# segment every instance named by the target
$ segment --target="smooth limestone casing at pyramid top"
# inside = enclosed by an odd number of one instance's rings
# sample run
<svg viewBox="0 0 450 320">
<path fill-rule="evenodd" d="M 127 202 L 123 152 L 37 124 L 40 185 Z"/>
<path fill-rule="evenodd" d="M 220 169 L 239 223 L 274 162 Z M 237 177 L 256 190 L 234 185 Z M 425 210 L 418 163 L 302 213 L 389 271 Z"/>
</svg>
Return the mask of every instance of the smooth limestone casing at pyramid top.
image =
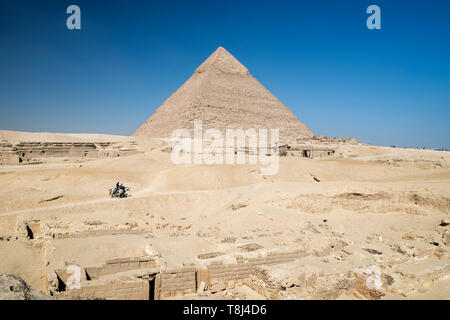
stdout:
<svg viewBox="0 0 450 320">
<path fill-rule="evenodd" d="M 133 135 L 151 138 L 169 138 L 175 129 L 189 129 L 193 133 L 194 120 L 202 120 L 204 130 L 211 128 L 218 129 L 224 134 L 226 129 L 236 129 L 240 128 L 244 130 L 251 128 L 279 129 L 279 138 L 281 143 L 293 142 L 297 139 L 304 139 L 311 138 L 313 134 L 307 126 L 303 123 L 284 105 L 255 79 L 242 64 L 223 48 L 219 47 L 215 52 L 196 69 L 194 74 L 174 93 L 160 106 L 148 120 L 137 129 Z"/>
</svg>

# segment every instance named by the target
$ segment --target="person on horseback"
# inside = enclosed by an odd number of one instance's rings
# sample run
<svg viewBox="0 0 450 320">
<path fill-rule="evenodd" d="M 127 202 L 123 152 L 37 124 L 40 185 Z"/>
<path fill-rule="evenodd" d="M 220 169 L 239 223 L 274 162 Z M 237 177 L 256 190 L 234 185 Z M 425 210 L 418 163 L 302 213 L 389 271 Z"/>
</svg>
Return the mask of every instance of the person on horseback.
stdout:
<svg viewBox="0 0 450 320">
<path fill-rule="evenodd" d="M 117 182 L 115 186 L 111 190 L 110 188 L 110 193 L 111 197 L 122 198 L 127 197 L 127 191 L 129 191 L 129 188 L 123 185 L 123 183 Z"/>
<path fill-rule="evenodd" d="M 117 195 L 119 195 L 120 188 L 120 184 L 118 181 L 115 186 L 116 187 L 113 187 L 110 191 L 111 196 L 113 196 L 113 197 Z"/>
</svg>

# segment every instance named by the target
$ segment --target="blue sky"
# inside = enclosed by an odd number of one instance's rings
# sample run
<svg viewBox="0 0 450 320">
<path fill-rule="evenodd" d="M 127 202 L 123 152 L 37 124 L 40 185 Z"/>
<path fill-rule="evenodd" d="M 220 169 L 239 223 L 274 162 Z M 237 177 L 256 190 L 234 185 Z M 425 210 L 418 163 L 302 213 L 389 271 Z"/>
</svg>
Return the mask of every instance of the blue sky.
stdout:
<svg viewBox="0 0 450 320">
<path fill-rule="evenodd" d="M 315 134 L 355 138 L 371 144 L 415 147 L 450 148 L 450 18 L 450 1 L 437 0 L 409 1 L 260 1 L 247 0 L 167 1 L 143 1 L 57 0 L 35 1 L 0 1 L 0 129 L 31 131 L 104 133 L 129 135 L 152 114 L 154 110 L 192 74 L 197 66 L 219 46 L 223 46 L 249 69 L 250 73 L 295 113 Z M 72 3 L 81 7 L 81 30 L 71 31 L 66 28 L 66 9 Z M 381 9 L 381 30 L 367 30 L 366 25 L 366 7 L 376 3 Z"/>
</svg>

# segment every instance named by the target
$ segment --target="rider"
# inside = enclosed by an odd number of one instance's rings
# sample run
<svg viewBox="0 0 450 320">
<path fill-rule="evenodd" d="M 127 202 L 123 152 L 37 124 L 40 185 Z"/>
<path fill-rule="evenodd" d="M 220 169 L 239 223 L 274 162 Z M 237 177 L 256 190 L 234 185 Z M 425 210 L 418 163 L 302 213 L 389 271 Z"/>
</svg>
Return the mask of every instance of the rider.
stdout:
<svg viewBox="0 0 450 320">
<path fill-rule="evenodd" d="M 119 182 L 117 182 L 116 185 L 116 190 L 120 189 L 119 188 Z"/>
</svg>

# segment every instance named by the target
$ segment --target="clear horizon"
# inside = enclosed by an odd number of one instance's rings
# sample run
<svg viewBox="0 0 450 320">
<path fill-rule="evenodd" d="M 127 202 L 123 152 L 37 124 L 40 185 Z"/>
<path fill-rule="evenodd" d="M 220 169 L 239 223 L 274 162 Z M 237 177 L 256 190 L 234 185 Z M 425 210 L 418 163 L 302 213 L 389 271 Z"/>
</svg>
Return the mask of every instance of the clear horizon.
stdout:
<svg viewBox="0 0 450 320">
<path fill-rule="evenodd" d="M 436 1 L 319 1 L 312 3 L 293 1 L 259 1 L 257 7 L 254 3 L 241 1 L 198 1 L 194 3 L 175 1 L 64 1 L 50 0 L 45 2 L 27 1 L 5 1 L 0 4 L 0 129 L 34 132 L 87 133 L 130 135 L 174 92 L 191 76 L 194 71 L 217 47 L 222 46 L 244 65 L 255 78 L 272 93 L 317 135 L 336 137 L 354 137 L 359 141 L 375 145 L 405 147 L 450 148 L 450 126 L 446 123 L 450 115 L 450 47 L 450 27 L 450 2 Z M 81 30 L 67 30 L 66 25 L 66 9 L 71 3 L 81 7 Z M 381 9 L 381 30 L 368 30 L 366 26 L 366 7 L 376 3 Z"/>
</svg>

